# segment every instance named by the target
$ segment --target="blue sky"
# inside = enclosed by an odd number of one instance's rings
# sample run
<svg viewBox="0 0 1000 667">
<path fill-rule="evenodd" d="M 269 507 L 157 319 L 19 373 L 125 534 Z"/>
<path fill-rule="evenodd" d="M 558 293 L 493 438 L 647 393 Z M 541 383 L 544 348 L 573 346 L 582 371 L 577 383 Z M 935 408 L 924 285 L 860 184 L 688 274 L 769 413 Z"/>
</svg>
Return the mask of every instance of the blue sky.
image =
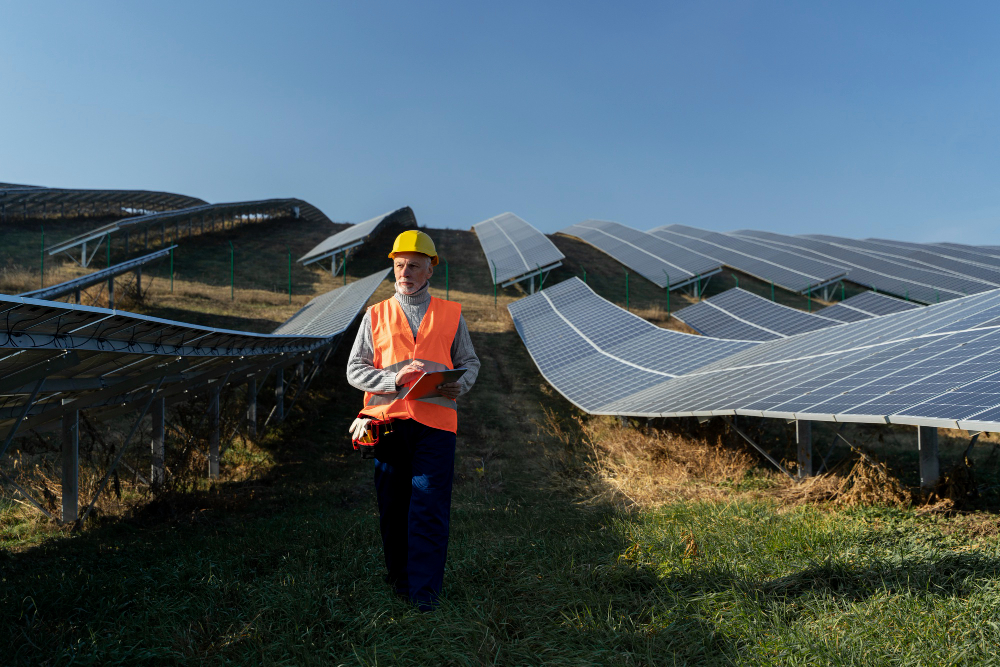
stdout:
<svg viewBox="0 0 1000 667">
<path fill-rule="evenodd" d="M 412 205 L 422 225 L 463 228 L 509 209 L 548 233 L 592 216 L 643 228 L 675 222 L 719 230 L 754 228 L 790 233 L 819 233 L 1000 244 L 1000 30 L 1000 5 L 993 3 L 851 2 L 688 2 L 684 3 L 478 2 L 197 2 L 143 3 L 137 2 L 6 3 L 0 14 L 0 128 L 0 180 L 67 187 L 159 189 L 221 201 L 293 196 L 309 200 L 336 220 L 359 221 L 401 205 Z"/>
</svg>

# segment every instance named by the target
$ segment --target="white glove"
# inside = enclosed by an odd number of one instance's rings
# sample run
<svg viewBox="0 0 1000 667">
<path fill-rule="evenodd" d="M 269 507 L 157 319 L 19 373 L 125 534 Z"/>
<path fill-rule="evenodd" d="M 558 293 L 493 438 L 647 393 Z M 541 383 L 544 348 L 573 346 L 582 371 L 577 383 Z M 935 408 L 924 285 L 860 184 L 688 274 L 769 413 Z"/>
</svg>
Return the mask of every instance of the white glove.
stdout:
<svg viewBox="0 0 1000 667">
<path fill-rule="evenodd" d="M 352 439 L 356 441 L 360 441 L 367 431 L 367 427 L 371 420 L 367 418 L 356 418 L 352 423 L 349 430 L 352 434 Z"/>
</svg>

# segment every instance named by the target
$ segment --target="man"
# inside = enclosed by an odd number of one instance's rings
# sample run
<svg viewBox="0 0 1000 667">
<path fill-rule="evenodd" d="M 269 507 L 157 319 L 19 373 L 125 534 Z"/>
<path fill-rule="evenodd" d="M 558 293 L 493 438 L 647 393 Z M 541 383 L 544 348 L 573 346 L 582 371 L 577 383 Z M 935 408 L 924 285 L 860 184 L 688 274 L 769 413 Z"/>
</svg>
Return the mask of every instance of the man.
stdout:
<svg viewBox="0 0 1000 667">
<path fill-rule="evenodd" d="M 365 406 L 351 430 L 357 435 L 370 427 L 368 420 L 392 420 L 380 430 L 375 450 L 375 481 L 388 583 L 426 612 L 435 608 L 441 589 L 447 549 L 457 426 L 457 398 L 467 392 L 475 382 L 480 367 L 459 304 L 429 296 L 429 280 L 439 259 L 432 239 L 422 231 L 408 230 L 396 237 L 391 254 L 395 279 L 395 295 L 369 308 L 362 321 L 347 366 L 348 383 L 365 392 Z M 435 372 L 453 368 L 467 369 L 458 381 L 438 385 L 439 396 L 418 400 L 397 400 L 398 391 L 419 379 L 424 372 Z"/>
</svg>

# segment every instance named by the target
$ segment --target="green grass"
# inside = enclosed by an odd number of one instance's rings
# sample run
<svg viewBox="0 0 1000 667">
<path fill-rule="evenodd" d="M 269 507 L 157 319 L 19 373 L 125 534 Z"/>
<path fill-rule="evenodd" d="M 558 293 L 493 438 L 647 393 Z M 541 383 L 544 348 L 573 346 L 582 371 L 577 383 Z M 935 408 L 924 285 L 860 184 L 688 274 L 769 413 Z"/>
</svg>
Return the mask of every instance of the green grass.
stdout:
<svg viewBox="0 0 1000 667">
<path fill-rule="evenodd" d="M 912 510 L 781 503 L 787 484 L 761 464 L 736 478 L 683 481 L 693 498 L 629 506 L 593 473 L 593 455 L 575 419 L 587 421 L 540 378 L 506 316 L 505 305 L 522 294 L 518 287 L 499 290 L 495 310 L 488 266 L 469 232 L 433 230 L 441 255 L 448 261 L 451 298 L 461 300 L 483 368 L 475 390 L 462 400 L 451 538 L 442 609 L 422 615 L 385 586 L 370 466 L 351 450 L 345 432 L 362 399 L 343 379 L 346 343 L 287 422 L 255 444 L 231 443 L 223 458 L 224 479 L 147 499 L 119 513 L 99 516 L 80 534 L 68 535 L 6 500 L 0 506 L 0 644 L 4 665 L 118 664 L 409 665 L 609 665 L 986 664 L 999 661 L 1000 520 L 990 511 L 945 515 Z M 230 302 L 228 284 L 218 276 L 230 240 L 223 235 L 184 244 L 173 296 L 158 278 L 143 309 L 153 314 L 267 330 L 319 291 L 337 286 L 327 270 L 302 268 L 292 307 L 275 287 L 286 240 L 302 230 L 264 225 L 233 232 L 260 264 Z M 851 429 L 846 435 L 889 458 L 895 469 L 912 477 L 916 453 L 912 430 L 865 427 Z M 386 238 L 379 238 L 350 259 L 349 281 L 386 266 Z M 793 453 L 785 425 L 760 432 L 760 441 L 784 458 Z M 587 278 L 605 296 L 612 299 L 617 268 L 607 261 Z M 995 446 L 989 441 L 976 450 L 976 464 L 994 490 Z M 559 242 L 569 256 L 564 276 L 597 260 L 575 245 Z M 654 310 L 663 290 L 638 283 L 635 308 Z M 941 439 L 947 462 L 957 461 L 963 443 L 958 437 Z M 816 441 L 824 454 L 833 436 L 827 425 L 816 426 Z M 444 296 L 444 271 L 440 265 L 434 279 L 434 293 Z M 838 444 L 831 459 L 842 460 L 849 450 Z M 717 447 L 745 447 L 732 440 Z"/>
</svg>

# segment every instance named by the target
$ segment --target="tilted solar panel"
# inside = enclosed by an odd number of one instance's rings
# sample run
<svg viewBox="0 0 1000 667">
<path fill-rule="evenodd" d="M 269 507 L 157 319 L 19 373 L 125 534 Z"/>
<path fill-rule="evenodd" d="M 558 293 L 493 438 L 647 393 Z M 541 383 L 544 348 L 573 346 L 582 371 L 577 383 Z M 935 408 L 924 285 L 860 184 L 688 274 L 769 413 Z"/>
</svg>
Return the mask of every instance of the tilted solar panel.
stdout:
<svg viewBox="0 0 1000 667">
<path fill-rule="evenodd" d="M 706 255 L 647 233 L 613 222 L 594 220 L 589 220 L 563 229 L 560 233 L 579 238 L 609 255 L 616 260 L 661 287 L 667 287 L 668 281 L 671 289 L 682 287 L 700 277 L 705 277 L 720 271 L 722 262 Z"/>
<path fill-rule="evenodd" d="M 993 287 L 1000 287 L 1000 269 L 995 269 L 965 260 L 955 259 L 938 252 L 930 252 L 924 249 L 906 249 L 869 240 L 859 240 L 826 235 L 804 235 L 804 237 L 823 241 L 838 246 L 860 251 L 875 257 L 886 257 L 898 263 L 910 263 L 917 268 L 927 269 L 955 274 L 984 282 Z"/>
<path fill-rule="evenodd" d="M 385 269 L 316 297 L 275 330 L 274 335 L 301 335 L 332 336 L 344 332 L 377 288 L 389 274 L 392 269 Z"/>
<path fill-rule="evenodd" d="M 852 322 L 914 309 L 920 307 L 919 305 L 889 296 L 868 291 L 855 295 L 841 302 L 817 311 L 817 314 L 844 322 Z"/>
<path fill-rule="evenodd" d="M 88 242 L 99 242 L 105 238 L 123 232 L 139 231 L 159 228 L 162 236 L 168 225 L 173 225 L 174 239 L 205 231 L 206 222 L 213 229 L 217 220 L 224 225 L 227 220 L 232 224 L 243 222 L 256 222 L 289 216 L 317 222 L 332 223 L 322 211 L 307 202 L 297 199 L 272 199 L 253 201 L 210 204 L 128 217 L 103 225 L 46 248 L 47 254 L 52 255 L 79 247 L 83 247 L 82 265 L 86 266 L 89 262 L 86 250 Z"/>
<path fill-rule="evenodd" d="M 995 405 L 988 391 L 977 398 L 966 394 L 954 405 L 948 400 L 952 393 L 995 372 L 1000 356 L 1000 331 L 993 322 L 1000 314 L 1000 292 L 994 291 L 915 311 L 905 312 L 762 344 L 674 380 L 666 381 L 606 407 L 605 411 L 631 410 L 631 414 L 668 416 L 738 414 L 789 419 L 912 424 L 963 428 Z M 1000 423 L 992 423 L 989 427 L 1000 431 Z"/>
<path fill-rule="evenodd" d="M 746 239 L 676 224 L 654 228 L 650 233 L 663 239 L 685 246 L 692 250 L 708 255 L 734 269 L 794 292 L 804 293 L 810 289 L 825 285 L 846 275 L 844 267 L 806 257 L 801 254 L 778 249 Z"/>
<path fill-rule="evenodd" d="M 68 281 L 47 287 L 19 294 L 18 296 L 39 299 L 52 300 L 71 294 L 77 291 L 105 281 L 109 278 L 123 274 L 164 258 L 177 246 L 170 247 L 150 253 Z"/>
<path fill-rule="evenodd" d="M 565 257 L 547 237 L 523 219 L 511 213 L 505 213 L 476 224 L 472 228 L 476 234 L 488 263 L 495 284 L 508 284 L 557 267 Z"/>
<path fill-rule="evenodd" d="M 776 303 L 742 289 L 734 288 L 677 311 L 674 316 L 702 334 L 718 338 L 741 340 L 773 340 L 841 324 L 840 321 L 805 312 Z"/>
<path fill-rule="evenodd" d="M 573 278 L 516 301 L 508 306 L 518 332 L 539 369 L 555 388 L 577 406 L 589 412 L 604 413 L 603 406 L 624 395 L 698 368 L 756 343 L 741 341 L 726 341 L 662 329 L 602 299 L 578 279 Z"/>
<path fill-rule="evenodd" d="M 416 228 L 417 222 L 411 207 L 403 207 L 349 227 L 329 237 L 317 245 L 296 261 L 307 265 L 331 257 L 350 248 L 360 245 L 377 232 L 385 224 L 395 224 L 409 228 Z"/>
<path fill-rule="evenodd" d="M 845 265 L 849 270 L 847 278 L 852 281 L 878 290 L 924 303 L 935 303 L 989 290 L 991 286 L 983 282 L 947 273 L 920 269 L 884 258 L 877 258 L 864 253 L 811 239 L 750 230 L 732 231 L 732 235 L 757 239 L 769 245 L 786 249 L 793 248 L 797 252 Z"/>
</svg>

